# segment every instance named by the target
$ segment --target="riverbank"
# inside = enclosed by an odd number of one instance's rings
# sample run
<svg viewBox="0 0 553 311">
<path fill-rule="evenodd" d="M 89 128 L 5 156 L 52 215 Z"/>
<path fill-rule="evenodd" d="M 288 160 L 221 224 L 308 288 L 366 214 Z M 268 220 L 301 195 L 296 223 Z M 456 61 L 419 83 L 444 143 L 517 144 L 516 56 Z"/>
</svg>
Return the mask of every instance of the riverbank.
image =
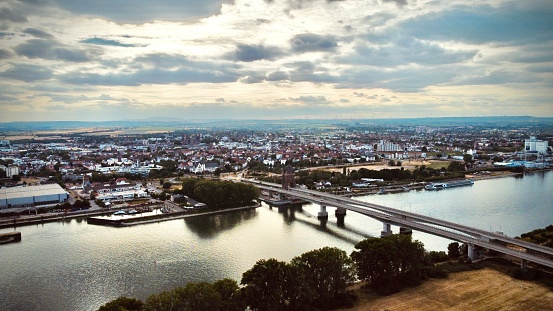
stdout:
<svg viewBox="0 0 553 311">
<path fill-rule="evenodd" d="M 504 273 L 488 268 L 478 270 L 453 273 L 446 279 L 432 279 L 417 287 L 407 289 L 401 292 L 388 296 L 381 296 L 368 292 L 357 285 L 353 288 L 359 299 L 353 308 L 341 309 L 340 311 L 397 310 L 486 310 L 551 310 L 553 305 L 553 292 L 546 286 L 534 282 L 515 279 Z"/>
</svg>

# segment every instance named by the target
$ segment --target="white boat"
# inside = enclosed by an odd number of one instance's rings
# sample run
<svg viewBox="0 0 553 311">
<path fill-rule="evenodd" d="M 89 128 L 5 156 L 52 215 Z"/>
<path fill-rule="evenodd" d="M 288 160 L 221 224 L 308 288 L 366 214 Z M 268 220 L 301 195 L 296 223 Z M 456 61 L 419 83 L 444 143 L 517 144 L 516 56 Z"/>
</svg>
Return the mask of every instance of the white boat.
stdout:
<svg viewBox="0 0 553 311">
<path fill-rule="evenodd" d="M 431 183 L 425 186 L 426 191 L 427 190 L 436 190 L 461 186 L 472 185 L 474 184 L 474 181 L 470 179 L 466 179 L 464 180 L 459 180 L 447 182 L 441 182 Z"/>
</svg>

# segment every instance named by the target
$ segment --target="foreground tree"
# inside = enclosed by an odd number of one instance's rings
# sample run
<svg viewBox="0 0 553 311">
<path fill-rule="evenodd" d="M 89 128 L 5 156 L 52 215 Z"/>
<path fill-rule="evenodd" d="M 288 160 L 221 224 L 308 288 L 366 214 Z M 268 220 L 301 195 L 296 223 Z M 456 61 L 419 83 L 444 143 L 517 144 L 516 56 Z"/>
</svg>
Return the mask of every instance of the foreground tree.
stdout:
<svg viewBox="0 0 553 311">
<path fill-rule="evenodd" d="M 99 308 L 98 311 L 141 311 L 144 305 L 142 301 L 133 298 L 123 297 L 118 298 L 109 302 Z"/>
<path fill-rule="evenodd" d="M 355 279 L 355 271 L 353 262 L 346 252 L 334 247 L 326 247 L 308 252 L 292 259 L 291 265 L 296 268 L 304 280 L 312 305 L 322 310 L 326 310 L 339 305 L 344 300 L 348 285 L 352 283 Z"/>
<path fill-rule="evenodd" d="M 376 292 L 383 294 L 390 294 L 399 291 L 402 287 L 416 284 L 421 278 L 421 270 L 424 264 L 425 255 L 423 244 L 418 241 L 412 241 L 410 236 L 406 235 L 393 235 L 383 238 L 369 238 L 362 241 L 355 245 L 356 251 L 352 252 L 351 256 L 353 260 L 357 265 L 359 278 L 366 281 Z"/>
<path fill-rule="evenodd" d="M 243 298 L 245 303 L 249 306 L 251 310 L 273 311 L 292 310 L 308 310 L 305 306 L 305 289 L 302 284 L 301 274 L 298 274 L 293 267 L 285 262 L 282 262 L 275 259 L 269 259 L 267 260 L 260 260 L 249 270 L 243 273 L 241 284 L 244 285 L 243 290 Z"/>
</svg>

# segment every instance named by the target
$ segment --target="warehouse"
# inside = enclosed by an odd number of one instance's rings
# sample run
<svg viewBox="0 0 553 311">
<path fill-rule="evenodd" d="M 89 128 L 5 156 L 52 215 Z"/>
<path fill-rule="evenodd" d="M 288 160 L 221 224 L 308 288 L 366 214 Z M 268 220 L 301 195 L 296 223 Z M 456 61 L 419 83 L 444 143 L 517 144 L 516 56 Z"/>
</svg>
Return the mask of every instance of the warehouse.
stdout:
<svg viewBox="0 0 553 311">
<path fill-rule="evenodd" d="M 57 184 L 49 184 L 45 185 L 23 187 L 7 188 L 0 189 L 0 209 L 18 208 L 25 207 L 33 207 L 43 205 L 56 204 L 63 203 L 68 201 L 68 193 Z"/>
</svg>

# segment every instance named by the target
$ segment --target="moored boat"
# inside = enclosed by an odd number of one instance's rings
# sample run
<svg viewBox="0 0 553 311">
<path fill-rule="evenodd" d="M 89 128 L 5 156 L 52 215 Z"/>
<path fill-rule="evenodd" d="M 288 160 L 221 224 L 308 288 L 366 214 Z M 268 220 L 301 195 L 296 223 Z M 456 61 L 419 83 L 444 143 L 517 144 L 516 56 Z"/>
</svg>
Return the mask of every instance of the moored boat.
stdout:
<svg viewBox="0 0 553 311">
<path fill-rule="evenodd" d="M 458 180 L 446 182 L 429 183 L 429 184 L 425 186 L 426 191 L 427 190 L 436 190 L 461 186 L 472 185 L 475 183 L 472 179 L 465 179 L 463 180 Z"/>
</svg>

